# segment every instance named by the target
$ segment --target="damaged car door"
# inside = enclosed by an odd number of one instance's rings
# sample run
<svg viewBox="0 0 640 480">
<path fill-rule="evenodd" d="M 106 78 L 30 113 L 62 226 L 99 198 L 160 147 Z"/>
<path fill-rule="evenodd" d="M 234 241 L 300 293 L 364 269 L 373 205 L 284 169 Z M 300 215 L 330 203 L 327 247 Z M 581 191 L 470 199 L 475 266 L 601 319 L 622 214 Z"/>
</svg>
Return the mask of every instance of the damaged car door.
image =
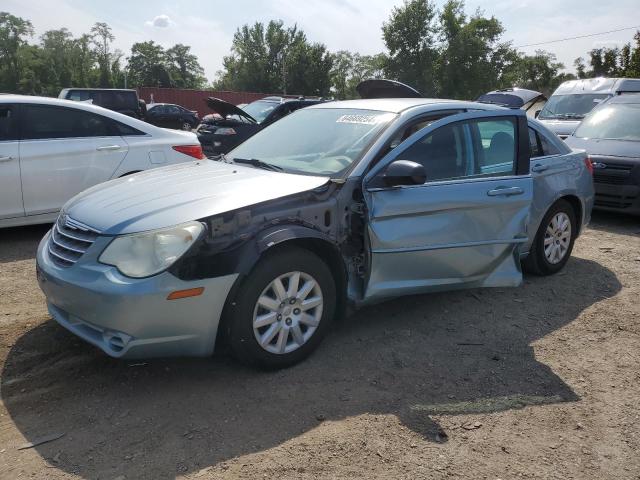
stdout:
<svg viewBox="0 0 640 480">
<path fill-rule="evenodd" d="M 529 170 L 528 126 L 524 112 L 485 111 L 453 115 L 435 122 L 414 134 L 384 157 L 365 177 L 363 190 L 367 209 L 369 272 L 364 297 L 365 303 L 391 296 L 467 287 L 518 285 L 522 279 L 518 247 L 527 241 L 527 226 L 533 191 L 532 179 Z"/>
</svg>

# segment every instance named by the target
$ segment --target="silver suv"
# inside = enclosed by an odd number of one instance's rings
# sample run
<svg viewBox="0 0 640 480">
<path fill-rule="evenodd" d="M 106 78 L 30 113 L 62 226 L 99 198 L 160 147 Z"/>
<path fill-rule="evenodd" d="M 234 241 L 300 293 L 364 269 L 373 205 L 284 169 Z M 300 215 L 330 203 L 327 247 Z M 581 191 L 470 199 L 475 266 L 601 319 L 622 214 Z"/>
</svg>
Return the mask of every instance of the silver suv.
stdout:
<svg viewBox="0 0 640 480">
<path fill-rule="evenodd" d="M 640 92 L 640 79 L 616 78 L 609 78 L 599 77 L 597 78 L 567 81 L 561 84 L 552 95 L 540 113 L 538 119 L 563 140 L 573 133 L 584 117 L 588 113 L 600 103 L 610 97 L 621 93 Z"/>
</svg>

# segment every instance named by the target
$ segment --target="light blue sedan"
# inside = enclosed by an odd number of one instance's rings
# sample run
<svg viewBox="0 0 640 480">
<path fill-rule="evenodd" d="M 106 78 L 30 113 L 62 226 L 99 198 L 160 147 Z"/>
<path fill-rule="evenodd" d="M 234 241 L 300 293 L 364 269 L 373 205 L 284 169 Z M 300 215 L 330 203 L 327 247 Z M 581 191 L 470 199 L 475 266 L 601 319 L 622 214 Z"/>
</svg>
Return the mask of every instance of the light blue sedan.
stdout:
<svg viewBox="0 0 640 480">
<path fill-rule="evenodd" d="M 325 103 L 296 112 L 255 135 L 224 157 L 145 172 L 88 189 L 67 203 L 53 229 L 42 239 L 37 256 L 38 277 L 54 320 L 115 358 L 179 355 L 207 356 L 213 353 L 217 340 L 224 339 L 239 359 L 261 367 L 277 368 L 292 365 L 312 353 L 324 336 L 333 318 L 349 307 L 357 307 L 397 296 L 463 288 L 518 286 L 522 281 L 522 265 L 539 275 L 558 273 L 569 259 L 576 238 L 589 220 L 594 198 L 591 165 L 583 151 L 573 151 L 536 120 L 528 119 L 523 112 L 479 103 L 421 99 L 377 99 Z"/>
</svg>

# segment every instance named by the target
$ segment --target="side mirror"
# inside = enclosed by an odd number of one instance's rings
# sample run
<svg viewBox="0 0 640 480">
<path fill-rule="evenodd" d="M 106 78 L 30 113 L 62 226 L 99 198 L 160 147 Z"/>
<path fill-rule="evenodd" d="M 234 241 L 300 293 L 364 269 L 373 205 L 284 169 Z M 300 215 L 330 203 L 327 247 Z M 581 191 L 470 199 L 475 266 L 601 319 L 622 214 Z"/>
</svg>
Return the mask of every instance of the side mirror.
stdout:
<svg viewBox="0 0 640 480">
<path fill-rule="evenodd" d="M 387 166 L 383 176 L 383 179 L 386 186 L 393 187 L 407 185 L 420 185 L 425 183 L 426 179 L 426 172 L 423 165 L 409 160 L 396 160 Z"/>
<path fill-rule="evenodd" d="M 534 117 L 537 119 L 541 112 L 541 110 L 536 110 L 534 114 Z"/>
</svg>

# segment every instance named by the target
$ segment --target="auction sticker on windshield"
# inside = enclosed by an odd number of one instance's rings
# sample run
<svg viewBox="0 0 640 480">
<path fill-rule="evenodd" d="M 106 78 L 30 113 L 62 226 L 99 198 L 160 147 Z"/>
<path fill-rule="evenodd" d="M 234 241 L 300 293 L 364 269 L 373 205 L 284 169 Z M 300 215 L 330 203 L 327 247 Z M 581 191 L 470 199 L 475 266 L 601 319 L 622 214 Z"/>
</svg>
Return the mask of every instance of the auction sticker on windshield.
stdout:
<svg viewBox="0 0 640 480">
<path fill-rule="evenodd" d="M 348 115 L 344 115 L 340 117 L 336 120 L 336 123 L 364 124 L 368 125 L 372 125 L 376 124 L 380 122 L 381 116 L 379 115 L 364 115 L 350 114 Z"/>
</svg>

